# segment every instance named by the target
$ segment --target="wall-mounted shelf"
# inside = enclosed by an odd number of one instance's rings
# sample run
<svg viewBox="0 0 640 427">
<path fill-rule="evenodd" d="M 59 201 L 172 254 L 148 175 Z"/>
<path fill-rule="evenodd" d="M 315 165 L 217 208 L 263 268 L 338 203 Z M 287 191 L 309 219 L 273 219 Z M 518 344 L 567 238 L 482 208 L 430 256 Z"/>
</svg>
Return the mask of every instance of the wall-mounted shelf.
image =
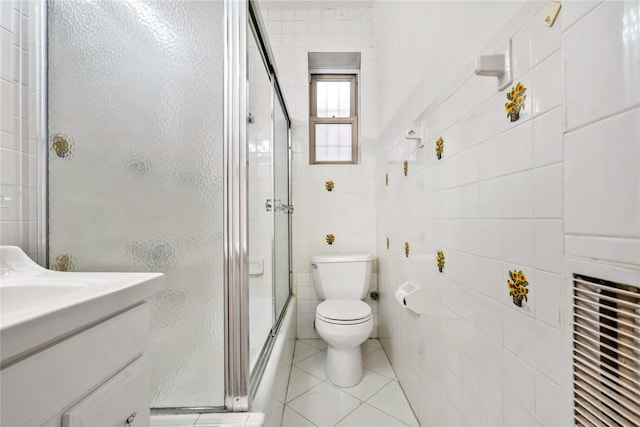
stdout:
<svg viewBox="0 0 640 427">
<path fill-rule="evenodd" d="M 507 43 L 506 50 L 502 53 L 490 55 L 483 55 L 478 58 L 476 62 L 475 74 L 481 76 L 498 77 L 498 90 L 500 91 L 508 87 L 513 81 L 511 59 L 512 43 L 510 38 Z"/>
</svg>

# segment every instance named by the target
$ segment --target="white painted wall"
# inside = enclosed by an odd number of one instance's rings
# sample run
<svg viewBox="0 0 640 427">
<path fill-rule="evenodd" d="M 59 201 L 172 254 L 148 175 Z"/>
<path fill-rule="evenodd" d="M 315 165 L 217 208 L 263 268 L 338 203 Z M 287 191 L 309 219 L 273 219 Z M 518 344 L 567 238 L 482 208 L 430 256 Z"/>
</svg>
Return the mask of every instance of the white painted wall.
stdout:
<svg viewBox="0 0 640 427">
<path fill-rule="evenodd" d="M 376 56 L 373 41 L 372 7 L 339 8 L 333 7 L 318 8 L 304 2 L 297 2 L 289 8 L 270 8 L 262 11 L 292 122 L 293 155 L 292 170 L 293 178 L 292 189 L 294 210 L 293 219 L 293 256 L 294 290 L 298 299 L 297 338 L 319 338 L 313 327 L 316 307 L 320 301 L 314 290 L 310 265 L 310 254 L 343 252 L 375 254 L 375 245 L 374 156 L 377 131 L 376 114 Z M 361 52 L 360 95 L 360 162 L 356 165 L 309 165 L 308 137 L 309 92 L 307 55 L 308 51 L 323 52 Z M 335 182 L 335 188 L 331 193 L 324 190 L 327 179 Z M 331 233 L 337 238 L 333 245 L 326 245 L 325 236 Z M 366 300 L 371 306 L 377 321 L 377 302 Z M 372 288 L 376 288 L 376 274 Z M 372 336 L 377 336 L 375 327 Z"/>
<path fill-rule="evenodd" d="M 10 201 L 0 200 L 0 245 L 19 245 L 33 260 L 37 259 L 36 188 L 35 81 L 35 9 L 37 1 L 2 0 L 0 6 L 0 196 L 11 197 Z"/>
</svg>

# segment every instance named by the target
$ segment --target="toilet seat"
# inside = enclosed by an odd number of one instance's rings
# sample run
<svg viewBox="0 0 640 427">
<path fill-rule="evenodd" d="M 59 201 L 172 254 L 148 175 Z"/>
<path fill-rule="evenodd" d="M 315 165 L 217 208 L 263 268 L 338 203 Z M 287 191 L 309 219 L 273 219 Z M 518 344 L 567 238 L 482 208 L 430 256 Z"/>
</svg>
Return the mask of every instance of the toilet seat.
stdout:
<svg viewBox="0 0 640 427">
<path fill-rule="evenodd" d="M 326 300 L 319 304 L 316 310 L 316 318 L 327 323 L 342 325 L 360 324 L 368 321 L 372 318 L 371 307 L 367 304 L 360 300 L 342 299 L 336 299 L 332 300 Z"/>
</svg>

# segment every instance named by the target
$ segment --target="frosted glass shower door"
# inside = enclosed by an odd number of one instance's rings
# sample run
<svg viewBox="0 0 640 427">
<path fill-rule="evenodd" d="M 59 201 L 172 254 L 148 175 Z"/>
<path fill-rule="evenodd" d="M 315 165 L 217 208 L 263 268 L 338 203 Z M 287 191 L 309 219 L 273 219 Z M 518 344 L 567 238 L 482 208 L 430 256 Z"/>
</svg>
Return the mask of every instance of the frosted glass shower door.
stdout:
<svg viewBox="0 0 640 427">
<path fill-rule="evenodd" d="M 51 268 L 81 271 L 156 271 L 166 273 L 166 290 L 153 298 L 150 347 L 152 407 L 224 406 L 224 362 L 223 127 L 224 2 L 220 1 L 50 1 L 48 19 L 49 95 L 49 248 Z"/>
</svg>

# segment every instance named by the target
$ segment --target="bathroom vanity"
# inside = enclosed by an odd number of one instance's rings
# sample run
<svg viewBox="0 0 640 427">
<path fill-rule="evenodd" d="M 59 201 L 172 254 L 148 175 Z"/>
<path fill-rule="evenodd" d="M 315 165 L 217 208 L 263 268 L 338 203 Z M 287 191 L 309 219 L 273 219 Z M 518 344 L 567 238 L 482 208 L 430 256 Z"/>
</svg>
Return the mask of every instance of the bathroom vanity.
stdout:
<svg viewBox="0 0 640 427">
<path fill-rule="evenodd" d="M 149 317 L 148 304 L 143 301 L 164 287 L 164 275 L 156 273 L 72 273 L 47 270 L 32 262 L 20 249 L 13 247 L 0 247 L 0 339 L 1 367 L 0 373 L 1 401 L 0 424 L 8 426 L 145 426 L 149 424 L 149 387 L 147 346 Z"/>
</svg>

